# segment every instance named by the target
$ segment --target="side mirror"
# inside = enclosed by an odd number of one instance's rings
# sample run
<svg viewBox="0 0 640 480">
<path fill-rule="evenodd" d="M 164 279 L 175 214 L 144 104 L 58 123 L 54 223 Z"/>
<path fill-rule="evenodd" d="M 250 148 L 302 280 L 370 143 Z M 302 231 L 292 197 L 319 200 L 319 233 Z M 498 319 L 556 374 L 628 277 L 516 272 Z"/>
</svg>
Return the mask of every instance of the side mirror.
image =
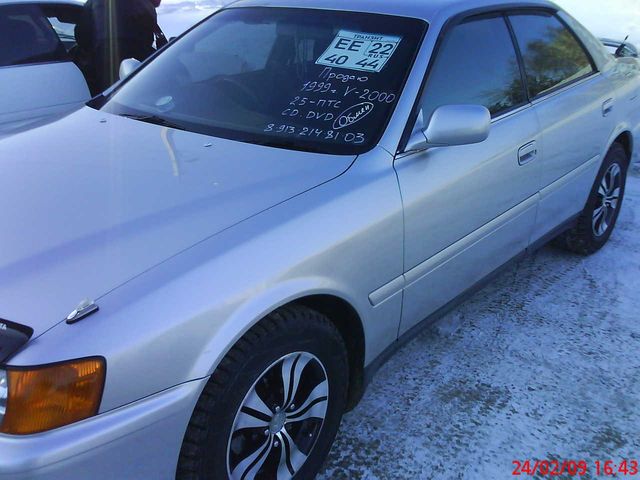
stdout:
<svg viewBox="0 0 640 480">
<path fill-rule="evenodd" d="M 141 62 L 133 58 L 129 58 L 122 61 L 120 65 L 119 72 L 119 80 L 123 80 L 132 74 L 141 64 Z"/>
<path fill-rule="evenodd" d="M 410 138 L 406 151 L 419 151 L 434 147 L 469 145 L 483 142 L 489 137 L 491 122 L 491 115 L 486 107 L 478 105 L 446 105 L 435 110 L 426 129 L 423 128 L 424 122 L 421 114 L 416 125 L 414 132 Z"/>
</svg>

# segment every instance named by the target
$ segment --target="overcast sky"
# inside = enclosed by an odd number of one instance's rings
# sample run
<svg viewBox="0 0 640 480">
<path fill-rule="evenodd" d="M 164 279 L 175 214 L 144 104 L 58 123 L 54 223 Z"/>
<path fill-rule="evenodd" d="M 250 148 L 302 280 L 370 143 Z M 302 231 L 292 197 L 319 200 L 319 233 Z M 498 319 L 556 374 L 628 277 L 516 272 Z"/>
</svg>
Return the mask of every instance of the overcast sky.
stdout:
<svg viewBox="0 0 640 480">
<path fill-rule="evenodd" d="M 622 40 L 626 35 L 630 35 L 630 40 L 640 47 L 640 0 L 556 0 L 556 2 L 574 16 L 599 37 L 607 37 Z M 182 8 L 171 14 L 177 17 L 186 14 L 188 9 L 195 7 L 202 9 L 203 15 L 213 5 L 225 4 L 225 0 L 163 0 L 163 5 L 170 8 L 178 3 Z M 340 0 L 348 6 L 349 0 Z M 429 1 L 427 0 L 415 0 L 419 1 Z"/>
<path fill-rule="evenodd" d="M 623 39 L 630 34 L 630 41 L 640 46 L 640 0 L 556 0 L 556 2 L 574 16 L 599 37 L 608 37 L 618 39 Z"/>
</svg>

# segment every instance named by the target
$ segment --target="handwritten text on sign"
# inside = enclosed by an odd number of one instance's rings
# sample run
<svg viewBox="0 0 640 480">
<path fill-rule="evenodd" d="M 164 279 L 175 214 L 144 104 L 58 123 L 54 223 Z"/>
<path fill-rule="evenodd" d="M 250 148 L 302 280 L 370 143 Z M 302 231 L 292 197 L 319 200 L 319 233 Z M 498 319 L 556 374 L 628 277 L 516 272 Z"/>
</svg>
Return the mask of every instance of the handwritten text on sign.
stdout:
<svg viewBox="0 0 640 480">
<path fill-rule="evenodd" d="M 396 50 L 401 40 L 401 37 L 347 31 L 341 30 L 328 48 L 317 61 L 316 64 L 369 72 L 380 72 Z"/>
</svg>

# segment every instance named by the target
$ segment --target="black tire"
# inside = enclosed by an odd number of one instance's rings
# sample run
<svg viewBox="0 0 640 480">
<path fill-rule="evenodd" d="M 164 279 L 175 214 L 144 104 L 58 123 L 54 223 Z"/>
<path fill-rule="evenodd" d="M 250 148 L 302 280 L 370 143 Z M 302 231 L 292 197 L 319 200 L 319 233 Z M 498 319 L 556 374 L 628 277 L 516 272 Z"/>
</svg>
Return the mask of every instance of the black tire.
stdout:
<svg viewBox="0 0 640 480">
<path fill-rule="evenodd" d="M 348 365 L 345 345 L 335 326 L 324 315 L 305 307 L 294 306 L 282 308 L 268 316 L 250 330 L 228 353 L 209 380 L 196 406 L 186 432 L 175 477 L 180 480 L 230 479 L 229 471 L 242 478 L 239 473 L 246 472 L 241 461 L 246 451 L 245 461 L 264 447 L 270 449 L 261 468 L 249 471 L 247 478 L 275 480 L 274 463 L 284 458 L 283 464 L 287 469 L 297 452 L 289 447 L 289 442 L 295 439 L 294 446 L 308 455 L 293 477 L 297 480 L 314 478 L 322 466 L 334 440 L 346 405 L 348 378 Z M 279 427 L 274 402 L 297 408 L 302 412 L 315 392 L 327 385 L 328 395 L 316 399 L 314 410 L 326 400 L 326 410 L 324 420 L 313 418 Z M 268 406 L 273 416 L 268 427 L 238 428 L 238 418 L 248 418 L 255 422 L 255 410 L 247 416 L 247 401 L 257 395 Z M 300 378 L 300 383 L 291 381 L 289 391 L 296 391 L 287 403 L 283 377 L 290 366 L 291 378 Z M 300 361 L 301 355 L 305 356 L 307 363 Z M 292 405 L 294 401 L 300 400 L 299 406 Z M 279 439 L 281 444 L 279 449 L 275 447 Z M 284 415 L 288 418 L 288 406 Z M 319 382 L 314 389 L 313 382 Z"/>
<path fill-rule="evenodd" d="M 606 156 L 590 193 L 587 203 L 578 220 L 576 226 L 559 236 L 554 242 L 558 246 L 570 251 L 583 255 L 590 255 L 601 249 L 608 241 L 614 229 L 623 203 L 629 160 L 627 153 L 622 145 L 615 143 Z M 619 193 L 615 208 L 609 209 L 605 208 L 605 213 L 601 218 L 607 217 L 606 228 L 602 229 L 603 223 L 598 224 L 594 217 L 596 210 L 600 210 L 606 200 L 600 189 L 604 178 L 618 165 L 620 177 Z M 603 230 L 598 232 L 595 230 Z"/>
</svg>

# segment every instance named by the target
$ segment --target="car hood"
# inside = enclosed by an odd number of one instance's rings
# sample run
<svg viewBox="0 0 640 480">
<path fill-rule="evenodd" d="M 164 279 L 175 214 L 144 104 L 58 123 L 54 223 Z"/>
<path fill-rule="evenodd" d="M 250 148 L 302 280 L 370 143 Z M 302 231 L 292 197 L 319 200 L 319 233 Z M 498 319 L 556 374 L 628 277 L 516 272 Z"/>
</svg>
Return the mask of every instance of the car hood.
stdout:
<svg viewBox="0 0 640 480">
<path fill-rule="evenodd" d="M 175 130 L 103 113 L 88 107 L 46 126 L 0 140 L 0 191 L 3 201 L 0 217 L 0 318 L 31 326 L 37 336 L 64 319 L 84 299 L 95 300 L 139 274 L 201 241 L 249 217 L 342 174 L 354 162 L 354 157 L 314 154 L 252 145 Z"/>
</svg>

